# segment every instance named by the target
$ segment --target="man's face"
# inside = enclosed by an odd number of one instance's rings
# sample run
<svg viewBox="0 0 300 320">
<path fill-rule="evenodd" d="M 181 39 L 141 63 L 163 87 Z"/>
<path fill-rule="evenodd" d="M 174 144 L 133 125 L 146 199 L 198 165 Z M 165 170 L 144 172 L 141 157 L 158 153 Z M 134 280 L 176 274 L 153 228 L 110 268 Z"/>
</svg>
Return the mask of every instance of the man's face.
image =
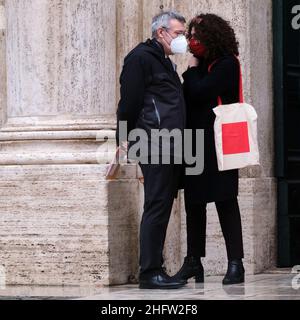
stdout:
<svg viewBox="0 0 300 320">
<path fill-rule="evenodd" d="M 170 55 L 174 54 L 172 53 L 170 45 L 172 40 L 176 38 L 177 36 L 186 34 L 185 24 L 175 19 L 171 19 L 170 22 L 170 27 L 167 29 L 163 28 L 159 28 L 157 32 L 158 37 L 157 40 L 163 45 L 164 49 L 166 55 Z"/>
</svg>

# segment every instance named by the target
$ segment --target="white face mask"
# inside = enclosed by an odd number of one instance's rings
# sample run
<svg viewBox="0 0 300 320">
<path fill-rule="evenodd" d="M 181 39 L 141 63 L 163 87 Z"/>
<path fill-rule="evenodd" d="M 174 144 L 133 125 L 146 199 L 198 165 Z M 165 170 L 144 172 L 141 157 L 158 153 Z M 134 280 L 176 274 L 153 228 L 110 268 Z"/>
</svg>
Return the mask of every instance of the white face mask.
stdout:
<svg viewBox="0 0 300 320">
<path fill-rule="evenodd" d="M 171 35 L 170 36 L 168 32 L 167 33 L 172 39 L 172 40 L 170 44 L 171 52 L 174 54 L 183 54 L 187 52 L 188 43 L 186 38 L 184 35 L 180 35 L 175 38 L 172 38 Z"/>
<path fill-rule="evenodd" d="M 172 40 L 171 45 L 170 45 L 172 53 L 177 54 L 183 54 L 187 52 L 188 43 L 185 36 L 183 35 L 179 35 L 179 36 Z"/>
</svg>

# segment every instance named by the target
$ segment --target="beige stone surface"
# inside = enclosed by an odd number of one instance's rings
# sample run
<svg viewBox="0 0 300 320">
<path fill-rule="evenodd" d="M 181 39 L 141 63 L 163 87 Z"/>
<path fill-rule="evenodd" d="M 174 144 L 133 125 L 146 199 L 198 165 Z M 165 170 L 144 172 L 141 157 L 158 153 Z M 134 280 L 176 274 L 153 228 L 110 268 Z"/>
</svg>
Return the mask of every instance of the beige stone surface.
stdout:
<svg viewBox="0 0 300 320">
<path fill-rule="evenodd" d="M 6 27 L 6 21 L 5 10 L 4 1 L 0 1 L 0 30 L 4 30 Z"/>
<path fill-rule="evenodd" d="M 115 132 L 107 130 L 79 130 L 77 131 L 67 131 L 13 132 L 0 132 L 1 149 L 0 156 L 0 164 L 6 165 L 47 164 L 66 164 L 109 163 L 113 157 L 115 150 Z"/>
<path fill-rule="evenodd" d="M 116 6 L 115 1 L 49 0 L 11 0 L 6 3 L 7 26 L 8 110 L 8 117 L 48 117 L 53 116 L 57 118 L 68 115 L 77 118 L 91 117 L 114 113 L 115 109 L 116 88 L 115 84 L 116 76 Z"/>
<path fill-rule="evenodd" d="M 6 33 L 5 28 L 6 22 L 5 24 L 6 19 L 5 14 L 4 2 L 0 2 L 0 83 L 5 85 L 0 85 L 0 124 L 2 124 L 3 120 L 6 116 L 6 94 L 7 90 L 6 85 L 7 80 L 6 61 Z"/>
<path fill-rule="evenodd" d="M 137 227 L 135 222 L 137 202 L 135 198 L 138 189 L 135 166 L 129 166 L 121 170 L 119 182 L 105 182 L 104 175 L 108 165 L 45 165 L 41 166 L 13 166 L 0 168 L 0 174 L 2 178 L 0 182 L 0 206 L 1 210 L 0 227 L 0 263 L 5 266 L 7 284 L 73 285 L 82 284 L 90 284 L 127 283 L 129 276 L 134 273 L 136 266 L 135 255 L 132 249 L 136 242 L 136 233 Z"/>
<path fill-rule="evenodd" d="M 248 85 L 245 92 L 245 96 L 248 102 L 254 106 L 258 114 L 258 138 L 260 150 L 261 168 L 254 167 L 241 171 L 241 177 L 274 177 L 274 133 L 273 126 L 274 122 L 273 97 L 273 45 L 272 22 L 272 1 L 268 0 L 264 1 L 256 0 L 253 1 L 246 1 L 247 5 L 248 22 L 247 31 L 247 39 L 246 48 L 247 52 L 244 70 L 246 71 L 245 80 Z"/>
</svg>

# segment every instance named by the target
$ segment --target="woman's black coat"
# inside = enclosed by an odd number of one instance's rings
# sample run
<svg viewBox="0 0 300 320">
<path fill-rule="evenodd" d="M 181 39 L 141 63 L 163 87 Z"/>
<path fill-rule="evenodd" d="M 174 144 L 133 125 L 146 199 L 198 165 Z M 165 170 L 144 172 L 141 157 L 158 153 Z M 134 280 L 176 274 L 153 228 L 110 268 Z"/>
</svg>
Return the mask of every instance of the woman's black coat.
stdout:
<svg viewBox="0 0 300 320">
<path fill-rule="evenodd" d="M 218 104 L 216 99 L 220 96 L 223 104 L 229 104 L 239 102 L 239 63 L 236 57 L 232 55 L 227 55 L 217 60 L 213 65 L 210 72 L 208 72 L 208 65 L 201 59 L 199 67 L 191 67 L 183 74 L 184 82 L 184 91 L 187 109 L 187 129 L 204 129 L 204 171 L 201 175 L 189 176 L 185 175 L 184 184 L 185 194 L 186 200 L 192 203 L 222 201 L 234 198 L 238 195 L 238 170 L 225 171 L 221 172 L 218 170 L 213 128 L 215 117 L 213 110 Z M 193 140 L 195 140 L 195 134 L 193 134 Z"/>
</svg>

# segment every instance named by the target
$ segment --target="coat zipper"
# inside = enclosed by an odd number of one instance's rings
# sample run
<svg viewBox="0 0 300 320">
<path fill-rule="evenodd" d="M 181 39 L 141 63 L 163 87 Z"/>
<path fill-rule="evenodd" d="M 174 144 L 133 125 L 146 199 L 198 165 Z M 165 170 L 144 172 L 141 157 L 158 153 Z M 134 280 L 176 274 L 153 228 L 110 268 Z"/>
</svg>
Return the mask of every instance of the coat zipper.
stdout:
<svg viewBox="0 0 300 320">
<path fill-rule="evenodd" d="M 157 106 L 155 101 L 153 97 L 152 101 L 155 109 L 155 112 L 158 122 L 160 128 L 161 121 Z"/>
</svg>

